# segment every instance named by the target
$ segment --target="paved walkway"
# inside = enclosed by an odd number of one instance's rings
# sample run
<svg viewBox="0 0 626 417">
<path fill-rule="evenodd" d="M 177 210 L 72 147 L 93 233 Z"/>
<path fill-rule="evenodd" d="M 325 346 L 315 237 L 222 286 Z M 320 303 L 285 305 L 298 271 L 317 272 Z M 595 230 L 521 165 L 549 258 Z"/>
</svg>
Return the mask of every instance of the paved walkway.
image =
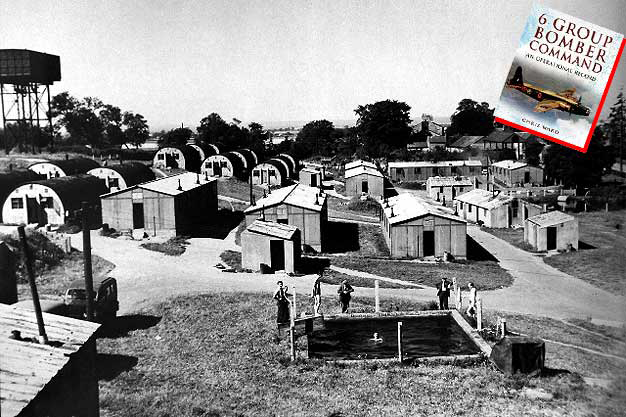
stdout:
<svg viewBox="0 0 626 417">
<path fill-rule="evenodd" d="M 519 313 L 532 314 L 560 319 L 567 318 L 590 318 L 609 324 L 626 323 L 626 298 L 605 291 L 558 270 L 544 263 L 542 257 L 522 250 L 482 230 L 476 226 L 468 226 L 468 235 L 498 259 L 500 266 L 508 271 L 515 279 L 512 287 L 481 293 L 486 308 Z"/>
</svg>

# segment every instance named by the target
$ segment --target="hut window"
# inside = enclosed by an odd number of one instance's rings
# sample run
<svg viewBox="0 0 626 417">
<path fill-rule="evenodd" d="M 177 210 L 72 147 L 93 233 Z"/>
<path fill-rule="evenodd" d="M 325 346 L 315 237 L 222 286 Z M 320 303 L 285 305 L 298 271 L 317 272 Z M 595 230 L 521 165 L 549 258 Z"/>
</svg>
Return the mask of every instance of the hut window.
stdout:
<svg viewBox="0 0 626 417">
<path fill-rule="evenodd" d="M 468 212 L 471 213 L 472 211 L 472 206 L 468 204 Z"/>
<path fill-rule="evenodd" d="M 417 167 L 415 168 L 414 169 L 414 174 L 417 175 L 421 174 L 421 168 Z"/>
<path fill-rule="evenodd" d="M 164 154 L 160 153 L 157 155 L 157 159 L 159 160 L 163 160 L 164 158 Z"/>
<path fill-rule="evenodd" d="M 227 166 L 227 162 L 223 161 L 222 162 L 221 160 L 220 165 L 222 168 L 226 168 Z"/>
<path fill-rule="evenodd" d="M 442 186 L 438 187 L 440 188 L 440 191 L 438 192 L 443 193 L 444 191 L 444 187 Z"/>
<path fill-rule="evenodd" d="M 12 198 L 11 201 L 11 205 L 12 209 L 21 209 L 24 207 L 23 200 L 22 198 Z"/>
<path fill-rule="evenodd" d="M 275 176 L 275 171 L 273 169 L 269 169 L 271 170 L 268 170 L 268 175 L 272 177 Z"/>
<path fill-rule="evenodd" d="M 117 178 L 109 178 L 109 187 L 111 188 L 116 187 L 114 188 L 119 188 L 119 179 Z"/>
<path fill-rule="evenodd" d="M 40 206 L 43 208 L 53 208 L 53 201 L 52 197 L 43 197 L 41 198 L 40 199 Z"/>
<path fill-rule="evenodd" d="M 461 202 L 460 203 L 460 208 L 462 211 L 463 208 L 463 204 L 465 203 Z"/>
<path fill-rule="evenodd" d="M 463 192 L 463 187 L 459 187 L 459 192 Z"/>
<path fill-rule="evenodd" d="M 253 176 L 255 177 L 259 177 L 260 175 L 259 170 L 254 170 L 253 172 Z"/>
<path fill-rule="evenodd" d="M 179 159 L 179 155 L 180 154 L 176 153 L 172 156 L 174 156 L 174 159 L 178 160 Z"/>
</svg>

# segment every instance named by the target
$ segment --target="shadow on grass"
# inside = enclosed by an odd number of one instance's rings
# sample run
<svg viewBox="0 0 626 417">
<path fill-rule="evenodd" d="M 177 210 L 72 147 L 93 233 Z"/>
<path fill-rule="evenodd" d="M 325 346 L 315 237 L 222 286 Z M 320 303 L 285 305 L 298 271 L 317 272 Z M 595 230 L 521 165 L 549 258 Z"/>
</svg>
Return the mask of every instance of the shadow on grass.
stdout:
<svg viewBox="0 0 626 417">
<path fill-rule="evenodd" d="M 189 233 L 186 234 L 194 238 L 204 238 L 225 239 L 231 231 L 237 227 L 241 222 L 243 220 L 244 216 L 242 211 L 233 211 L 226 209 L 220 209 L 216 215 L 206 220 L 208 224 L 197 225 L 190 229 Z"/>
<path fill-rule="evenodd" d="M 356 251 L 360 249 L 359 240 L 359 233 L 358 224 L 354 223 L 346 223 L 329 221 L 327 227 L 325 240 L 326 240 L 324 252 L 331 253 L 339 253 L 343 252 Z"/>
<path fill-rule="evenodd" d="M 493 255 L 471 237 L 468 234 L 467 239 L 467 260 L 484 261 L 499 261 Z"/>
<path fill-rule="evenodd" d="M 298 272 L 304 274 L 308 274 L 319 273 L 326 268 L 330 266 L 330 260 L 326 258 L 307 257 L 303 256 L 300 261 Z"/>
<path fill-rule="evenodd" d="M 111 354 L 97 353 L 96 366 L 97 376 L 99 381 L 103 380 L 108 381 L 112 380 L 122 373 L 131 369 L 138 364 L 138 358 L 134 356 L 121 355 L 117 354 Z"/>
<path fill-rule="evenodd" d="M 137 314 L 131 314 L 133 315 L 119 316 L 115 320 L 105 324 L 101 329 L 99 336 L 101 338 L 114 338 L 126 336 L 129 332 L 137 330 L 144 330 L 152 327 L 159 323 L 162 317 L 157 316 Z"/>
<path fill-rule="evenodd" d="M 545 367 L 544 367 L 541 372 L 540 376 L 543 377 L 551 377 L 563 375 L 567 375 L 571 374 L 571 371 L 564 369 L 556 369 Z"/>
<path fill-rule="evenodd" d="M 578 250 L 585 250 L 596 249 L 596 246 L 594 246 L 585 242 L 579 240 L 578 243 Z"/>
</svg>

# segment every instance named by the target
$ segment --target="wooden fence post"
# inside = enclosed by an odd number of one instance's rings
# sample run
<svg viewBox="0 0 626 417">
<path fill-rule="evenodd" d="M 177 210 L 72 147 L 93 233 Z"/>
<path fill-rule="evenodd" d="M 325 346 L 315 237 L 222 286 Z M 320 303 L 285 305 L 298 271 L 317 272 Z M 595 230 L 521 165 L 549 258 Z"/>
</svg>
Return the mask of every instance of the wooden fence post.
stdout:
<svg viewBox="0 0 626 417">
<path fill-rule="evenodd" d="M 398 354 L 398 359 L 401 364 L 403 360 L 402 340 L 403 322 L 399 321 L 401 322 L 397 322 L 397 334 Z"/>
<path fill-rule="evenodd" d="M 379 280 L 375 280 L 375 284 L 374 282 L 375 288 L 375 312 L 378 313 L 380 312 L 380 307 L 379 288 Z"/>
</svg>

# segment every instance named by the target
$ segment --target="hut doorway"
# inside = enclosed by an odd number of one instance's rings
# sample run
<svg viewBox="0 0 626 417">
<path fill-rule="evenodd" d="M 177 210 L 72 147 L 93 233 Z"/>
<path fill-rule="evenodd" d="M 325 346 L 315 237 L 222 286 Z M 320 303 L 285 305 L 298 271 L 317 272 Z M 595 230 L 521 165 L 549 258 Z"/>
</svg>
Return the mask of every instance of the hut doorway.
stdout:
<svg viewBox="0 0 626 417">
<path fill-rule="evenodd" d="M 424 257 L 429 256 L 434 256 L 435 254 L 435 246 L 434 231 L 424 231 L 423 234 L 423 251 L 424 251 L 423 255 Z"/>
<path fill-rule="evenodd" d="M 271 263 L 271 267 L 274 271 L 279 270 L 284 270 L 285 266 L 285 259 L 284 242 L 281 240 L 271 240 L 270 243 Z"/>
<path fill-rule="evenodd" d="M 41 209 L 39 204 L 36 198 L 26 197 L 27 203 L 27 224 L 40 223 L 40 213 Z"/>
<path fill-rule="evenodd" d="M 311 174 L 310 185 L 312 187 L 317 187 L 317 176 L 315 174 Z"/>
<path fill-rule="evenodd" d="M 555 227 L 548 227 L 547 230 L 547 250 L 552 250 L 556 249 L 557 245 L 557 228 Z"/>
<path fill-rule="evenodd" d="M 219 162 L 220 161 L 216 161 L 214 162 L 213 163 L 213 176 L 217 176 L 221 177 L 222 175 L 221 166 Z"/>
<path fill-rule="evenodd" d="M 143 203 L 138 203 L 134 202 L 133 205 L 133 228 L 136 229 L 144 228 L 144 222 Z"/>
<path fill-rule="evenodd" d="M 369 193 L 368 181 L 362 181 L 362 193 L 366 193 L 365 194 Z"/>
<path fill-rule="evenodd" d="M 528 171 L 524 173 L 524 183 L 529 183 L 530 181 L 530 171 L 529 173 Z"/>
</svg>

